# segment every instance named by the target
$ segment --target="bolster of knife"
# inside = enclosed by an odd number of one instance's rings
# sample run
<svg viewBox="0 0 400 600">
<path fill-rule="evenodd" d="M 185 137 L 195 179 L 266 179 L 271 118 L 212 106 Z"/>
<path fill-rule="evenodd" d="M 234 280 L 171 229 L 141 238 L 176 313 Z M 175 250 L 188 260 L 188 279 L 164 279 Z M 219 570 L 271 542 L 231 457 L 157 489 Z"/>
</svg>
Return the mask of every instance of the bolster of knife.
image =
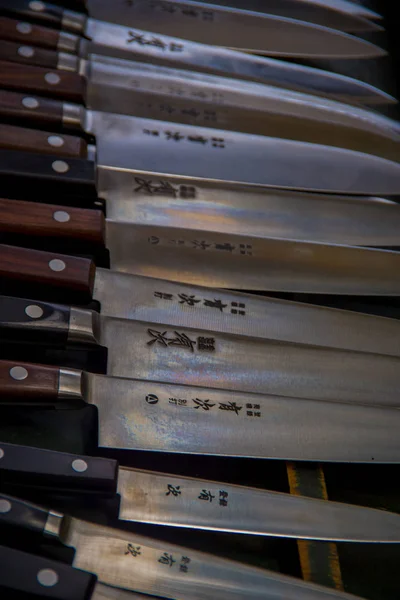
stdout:
<svg viewBox="0 0 400 600">
<path fill-rule="evenodd" d="M 63 346 L 68 343 L 89 345 L 98 344 L 98 314 L 93 311 L 51 303 L 8 296 L 0 296 L 0 342 L 9 340 L 23 342 L 43 343 Z"/>
<path fill-rule="evenodd" d="M 27 530 L 34 533 L 43 534 L 51 511 L 44 508 L 8 495 L 0 492 L 0 527 L 9 527 Z"/>
<path fill-rule="evenodd" d="M 68 135 L 63 133 L 53 133 L 35 129 L 3 124 L 0 123 L 0 148 L 15 150 L 19 150 L 53 155 L 55 157 L 80 158 L 88 158 L 88 150 L 86 141 L 82 137 Z"/>
<path fill-rule="evenodd" d="M 28 486 L 34 488 L 46 488 L 46 491 L 60 493 L 70 492 L 97 493 L 114 496 L 117 492 L 118 464 L 115 460 L 98 457 L 83 456 L 26 446 L 4 443 L 0 442 L 0 476 L 3 482 L 21 483 L 24 487 Z"/>
<path fill-rule="evenodd" d="M 68 71 L 51 69 L 12 62 L 10 61 L 0 60 L 0 86 L 7 89 L 51 96 L 57 98 L 74 102 L 83 102 L 85 97 L 86 89 L 86 82 L 85 78 L 77 73 Z"/>
<path fill-rule="evenodd" d="M 3 546 L 0 546 L 0 590 L 9 595 L 17 593 L 30 598 L 48 598 L 52 600 L 90 600 L 96 583 L 96 576 L 87 572 L 76 569 L 66 564 L 46 558 Z"/>
<path fill-rule="evenodd" d="M 30 51 L 26 47 L 35 46 L 44 49 L 61 51 L 74 53 L 78 53 L 80 38 L 72 34 L 60 31 L 49 27 L 45 27 L 31 23 L 24 22 L 6 17 L 0 15 L 0 39 L 12 42 L 17 42 L 25 49 L 19 52 L 19 55 L 27 60 L 31 59 L 33 65 L 35 60 L 34 52 Z M 57 62 L 50 66 L 55 67 Z"/>
</svg>

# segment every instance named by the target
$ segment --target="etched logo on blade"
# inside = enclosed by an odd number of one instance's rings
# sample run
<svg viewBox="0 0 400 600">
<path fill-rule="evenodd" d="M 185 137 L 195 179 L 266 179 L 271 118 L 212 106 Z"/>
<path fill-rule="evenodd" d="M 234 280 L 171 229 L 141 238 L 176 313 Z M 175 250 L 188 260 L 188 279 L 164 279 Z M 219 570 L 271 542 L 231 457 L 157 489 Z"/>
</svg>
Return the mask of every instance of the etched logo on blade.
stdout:
<svg viewBox="0 0 400 600">
<path fill-rule="evenodd" d="M 148 394 L 145 399 L 148 404 L 156 404 L 159 402 L 159 398 L 156 395 L 152 394 Z"/>
</svg>

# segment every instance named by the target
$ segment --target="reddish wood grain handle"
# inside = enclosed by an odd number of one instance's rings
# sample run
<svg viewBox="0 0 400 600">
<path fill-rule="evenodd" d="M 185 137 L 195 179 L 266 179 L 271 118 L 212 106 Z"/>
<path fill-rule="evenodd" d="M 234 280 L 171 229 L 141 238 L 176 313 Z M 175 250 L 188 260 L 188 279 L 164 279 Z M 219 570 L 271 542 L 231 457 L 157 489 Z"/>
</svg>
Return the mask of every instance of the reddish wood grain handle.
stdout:
<svg viewBox="0 0 400 600">
<path fill-rule="evenodd" d="M 25 45 L 18 43 L 0 40 L 0 60 L 8 61 L 31 65 L 44 67 L 52 69 L 56 69 L 58 64 L 59 57 L 57 53 L 49 50 L 44 49 L 31 45 Z"/>
<path fill-rule="evenodd" d="M 1 16 L 0 19 L 0 36 L 2 40 L 13 41 L 31 45 L 37 45 L 48 49 L 57 50 L 60 36 L 60 31 L 46 27 L 36 25 L 32 23 Z"/>
<path fill-rule="evenodd" d="M 66 238 L 98 244 L 103 246 L 105 242 L 105 220 L 102 211 L 96 210 L 67 207 L 24 201 L 19 201 L 0 198 L 0 232 L 33 236 Z"/>
<path fill-rule="evenodd" d="M 86 85 L 85 79 L 80 74 L 65 71 L 55 70 L 50 70 L 45 68 L 20 64 L 12 62 L 0 61 L 0 86 L 7 89 L 16 90 L 27 92 L 32 92 L 75 102 L 83 102 L 85 97 Z"/>
<path fill-rule="evenodd" d="M 77 136 L 72 136 L 64 134 L 56 134 L 39 130 L 0 124 L 0 148 L 37 152 L 43 154 L 50 154 L 54 156 L 59 156 L 73 158 L 87 158 L 87 144 L 83 139 Z"/>
<path fill-rule="evenodd" d="M 0 245 L 0 277 L 31 283 L 49 285 L 74 290 L 92 295 L 96 268 L 92 260 L 82 258 L 12 246 Z"/>
<path fill-rule="evenodd" d="M 0 360 L 0 402 L 8 399 L 12 399 L 28 402 L 39 398 L 46 401 L 57 400 L 58 395 L 60 371 L 59 367 L 50 366 L 13 361 Z"/>
<path fill-rule="evenodd" d="M 11 118 L 16 119 L 28 120 L 36 125 L 51 125 L 62 126 L 63 120 L 63 103 L 59 101 L 21 93 L 8 91 L 4 90 L 0 90 L 0 116 L 6 120 Z"/>
</svg>

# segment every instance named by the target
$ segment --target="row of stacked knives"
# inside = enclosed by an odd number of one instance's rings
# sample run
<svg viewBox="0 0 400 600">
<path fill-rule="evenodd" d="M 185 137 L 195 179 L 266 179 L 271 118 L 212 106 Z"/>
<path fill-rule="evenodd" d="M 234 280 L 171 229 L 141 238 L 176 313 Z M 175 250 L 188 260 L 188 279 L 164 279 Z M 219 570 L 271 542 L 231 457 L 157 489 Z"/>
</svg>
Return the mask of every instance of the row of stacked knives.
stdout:
<svg viewBox="0 0 400 600">
<path fill-rule="evenodd" d="M 380 62 L 385 53 L 375 41 L 385 36 L 380 15 L 363 5 L 344 0 L 216 0 L 216 4 L 187 0 L 82 0 L 66 6 L 35 0 L 0 0 L 0 235 L 0 380 L 1 426 L 9 419 L 8 440 L 0 439 L 0 588 L 11 598 L 125 600 L 155 596 L 178 600 L 292 600 L 355 599 L 354 595 L 261 567 L 196 549 L 203 530 L 247 537 L 400 544 L 400 516 L 392 512 L 242 485 L 252 464 L 293 461 L 394 465 L 400 463 L 400 321 L 380 314 L 343 309 L 343 301 L 375 298 L 381 307 L 400 295 L 400 207 L 400 123 L 386 115 L 397 100 L 374 85 L 321 67 L 320 61 Z M 75 453 L 62 428 L 46 432 L 44 415 L 58 413 L 60 423 L 89 404 L 98 421 L 90 431 L 91 452 Z M 225 481 L 190 476 L 197 456 L 211 465 L 222 456 L 229 466 Z M 118 499 L 114 528 L 95 509 L 99 498 Z M 21 445 L 23 425 L 12 417 L 17 408 L 35 422 L 31 445 Z M 192 548 L 172 543 L 161 533 L 176 528 L 191 530 Z M 163 456 L 183 458 L 184 472 L 167 473 L 158 468 Z M 43 551 L 43 544 L 75 551 L 71 560 Z M 142 534 L 138 524 L 158 525 L 157 535 Z M 61 498 L 69 498 L 70 510 L 63 514 Z M 125 467 L 109 456 L 126 457 Z"/>
</svg>

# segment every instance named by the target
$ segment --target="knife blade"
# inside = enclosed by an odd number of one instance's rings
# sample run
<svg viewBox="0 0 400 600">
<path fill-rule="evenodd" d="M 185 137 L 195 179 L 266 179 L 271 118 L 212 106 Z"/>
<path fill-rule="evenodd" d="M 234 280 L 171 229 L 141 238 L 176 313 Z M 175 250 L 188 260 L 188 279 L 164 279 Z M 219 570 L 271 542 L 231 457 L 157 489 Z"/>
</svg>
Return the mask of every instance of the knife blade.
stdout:
<svg viewBox="0 0 400 600">
<path fill-rule="evenodd" d="M 107 375 L 126 378 L 145 380 L 147 386 L 152 382 L 222 389 L 226 392 L 237 391 L 259 394 L 270 394 L 314 400 L 372 405 L 399 406 L 398 391 L 400 373 L 398 357 L 373 354 L 235 335 L 199 329 L 178 327 L 157 323 L 106 317 L 90 310 L 3 296 L 1 300 L 1 332 L 7 338 L 17 333 L 19 338 L 64 345 L 67 341 L 73 344 L 105 347 L 108 352 Z M 210 410 L 201 400 L 196 410 Z"/>
<path fill-rule="evenodd" d="M 0 461 L 0 469 L 5 483 L 24 481 L 24 491 L 27 483 L 29 487 L 39 490 L 44 487 L 47 494 L 58 493 L 79 493 L 120 494 L 120 503 L 118 518 L 122 520 L 227 532 L 333 541 L 386 543 L 400 543 L 400 516 L 389 512 L 341 503 L 296 496 L 284 493 L 186 477 L 118 466 L 116 461 L 102 458 L 64 453 L 0 442 L 0 448 L 4 453 Z"/>
<path fill-rule="evenodd" d="M 300 2 L 305 2 L 312 5 L 312 7 L 317 6 L 329 7 L 330 9 L 346 12 L 347 14 L 351 14 L 361 16 L 365 18 L 372 19 L 382 19 L 382 16 L 364 5 L 347 0 L 295 0 L 297 5 Z M 272 0 L 267 0 L 265 1 L 269 2 Z"/>
<path fill-rule="evenodd" d="M 396 356 L 400 356 L 400 321 L 392 319 L 361 314 L 351 311 L 339 310 L 230 291 L 191 286 L 180 283 L 115 272 L 97 267 L 88 259 L 74 257 L 24 248 L 0 245 L 0 276 L 2 284 L 18 281 L 35 286 L 32 293 L 42 284 L 49 284 L 54 288 L 82 291 L 81 298 L 86 303 L 88 297 L 100 303 L 102 315 L 186 327 L 195 327 L 215 331 L 265 338 L 272 340 Z M 66 222 L 75 229 L 75 221 L 80 221 L 75 239 L 80 239 L 85 227 L 93 242 L 101 238 L 102 219 L 92 211 L 73 210 L 74 219 Z M 23 212 L 18 206 L 24 230 L 24 219 L 35 224 L 38 233 L 47 229 L 31 217 L 29 207 Z M 62 271 L 53 271 L 54 265 L 66 265 Z M 69 212 L 59 212 L 60 218 Z"/>
<path fill-rule="evenodd" d="M 115 15 L 120 12 L 118 19 L 123 21 L 120 25 L 91 18 L 83 14 L 44 2 L 37 3 L 30 0 L 2 0 L 0 8 L 25 17 L 41 19 L 45 22 L 82 35 L 89 41 L 88 47 L 92 50 L 102 47 L 104 53 L 124 58 L 129 56 L 132 45 L 154 45 L 166 52 L 169 43 L 170 52 L 182 51 L 181 37 L 195 42 L 272 56 L 296 58 L 371 58 L 385 55 L 386 51 L 371 43 L 340 31 L 298 20 L 192 1 L 171 0 L 149 3 L 138 0 L 128 5 L 123 2 L 116 3 L 111 12 Z M 160 40 L 157 35 L 167 35 L 170 39 Z"/>
<path fill-rule="evenodd" d="M 126 589 L 181 600 L 197 600 L 210 594 L 218 600 L 238 599 L 274 599 L 281 596 L 291 600 L 326 600 L 334 598 L 345 600 L 356 600 L 355 596 L 313 584 L 294 578 L 222 558 L 124 531 L 102 526 L 58 513 L 1 493 L 0 498 L 7 512 L 0 513 L 0 523 L 20 531 L 29 530 L 40 535 L 49 536 L 67 546 L 76 549 L 72 566 L 96 573 L 100 582 Z"/>
<path fill-rule="evenodd" d="M 93 136 L 96 140 L 97 157 L 98 193 L 103 195 L 102 175 L 109 167 L 119 178 L 119 172 L 126 170 L 138 172 L 172 175 L 217 181 L 227 181 L 278 188 L 320 192 L 377 195 L 390 195 L 400 192 L 400 166 L 398 162 L 363 152 L 293 140 L 200 127 L 97 111 L 86 110 L 80 105 L 60 103 L 58 111 L 60 125 L 66 125 L 75 131 Z M 26 114 L 25 104 L 33 102 L 21 99 L 22 109 Z M 38 104 L 36 100 L 30 114 L 34 115 Z M 14 63 L 9 63 L 12 80 Z"/>
<path fill-rule="evenodd" d="M 128 58 L 154 64 L 163 64 L 186 70 L 210 73 L 221 76 L 273 85 L 283 88 L 332 98 L 340 101 L 365 104 L 389 104 L 397 102 L 392 96 L 369 84 L 352 78 L 327 71 L 270 58 L 253 56 L 231 50 L 180 40 L 181 52 L 173 51 L 166 53 L 154 46 L 138 45 Z M 61 64 L 66 68 L 75 69 L 75 59 L 68 53 L 79 54 L 91 63 L 93 52 L 101 52 L 101 48 L 90 47 L 78 36 L 29 23 L 23 23 L 2 17 L 1 22 L 2 39 L 23 42 L 28 40 L 38 46 L 54 50 L 64 51 Z M 101 60 L 96 54 L 96 61 Z M 103 55 L 103 61 L 108 59 Z"/>
<path fill-rule="evenodd" d="M 76 83 L 73 82 L 73 74 L 69 72 L 70 87 L 82 92 L 81 101 L 90 109 L 193 125 L 205 126 L 336 146 L 382 155 L 397 160 L 399 155 L 400 125 L 395 121 L 369 110 L 322 98 L 317 101 L 314 95 L 279 89 L 273 86 L 223 78 L 197 73 L 188 73 L 181 70 L 92 55 L 90 61 L 77 61 L 74 57 L 75 64 L 71 64 L 71 55 L 55 56 L 48 60 L 49 51 L 42 50 L 35 56 L 33 47 L 13 45 L 10 49 L 10 43 L 4 48 L 0 47 L 0 61 L 4 59 L 26 63 L 31 60 L 23 55 L 33 53 L 33 60 L 39 61 L 45 52 L 44 62 L 59 66 L 59 70 L 76 70 Z M 48 69 L 35 66 L 15 68 L 10 62 L 8 75 L 0 76 L 0 85 L 26 91 L 26 80 L 29 75 L 29 90 L 35 91 L 35 79 L 39 90 L 43 88 L 43 84 L 50 75 Z M 48 93 L 53 94 L 54 84 L 48 84 Z M 82 87 L 82 77 L 86 78 L 86 85 Z M 52 72 L 53 77 L 60 74 Z"/>
<path fill-rule="evenodd" d="M 266 13 L 272 15 L 288 17 L 348 32 L 378 31 L 383 29 L 374 20 L 382 18 L 377 13 L 367 8 L 360 6 L 360 14 L 356 14 L 351 4 L 345 1 L 334 6 L 329 3 L 304 0 L 213 0 L 213 4 Z M 101 10 L 97 6 L 103 7 L 103 3 L 99 4 L 96 0 L 86 0 L 85 5 L 94 7 L 89 9 L 89 13 L 96 18 L 113 22 L 114 18 L 112 14 L 108 15 L 104 18 L 95 12 Z"/>
</svg>

